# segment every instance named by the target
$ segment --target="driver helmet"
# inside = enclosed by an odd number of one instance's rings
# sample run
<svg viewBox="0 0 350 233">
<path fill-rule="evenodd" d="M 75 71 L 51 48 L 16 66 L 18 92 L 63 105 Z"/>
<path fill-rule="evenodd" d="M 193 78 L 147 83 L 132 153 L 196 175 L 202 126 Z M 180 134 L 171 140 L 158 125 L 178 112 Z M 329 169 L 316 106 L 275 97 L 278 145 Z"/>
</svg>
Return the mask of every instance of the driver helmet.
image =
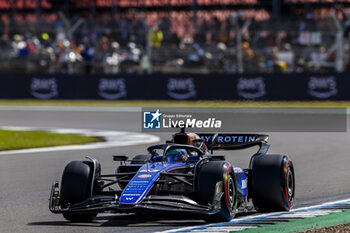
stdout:
<svg viewBox="0 0 350 233">
<path fill-rule="evenodd" d="M 168 151 L 167 150 L 166 157 L 168 162 L 179 162 L 186 161 L 187 159 L 187 153 L 185 149 L 173 149 Z"/>
</svg>

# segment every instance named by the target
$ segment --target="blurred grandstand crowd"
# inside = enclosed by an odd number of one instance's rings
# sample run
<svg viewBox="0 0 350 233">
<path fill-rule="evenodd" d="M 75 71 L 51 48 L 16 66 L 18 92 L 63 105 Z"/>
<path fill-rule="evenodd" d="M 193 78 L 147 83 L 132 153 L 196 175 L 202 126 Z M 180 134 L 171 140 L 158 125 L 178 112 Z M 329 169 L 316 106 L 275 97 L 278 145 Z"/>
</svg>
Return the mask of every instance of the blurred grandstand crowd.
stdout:
<svg viewBox="0 0 350 233">
<path fill-rule="evenodd" d="M 46 7 L 50 7 L 50 1 L 42 1 L 40 16 L 36 10 L 34 1 L 32 10 L 22 11 L 6 5 L 8 1 L 0 0 L 0 72 L 23 73 L 113 74 L 122 72 L 131 73 L 147 73 L 152 67 L 152 72 L 171 73 L 183 72 L 192 73 L 239 73 L 237 52 L 241 49 L 244 72 L 321 72 L 334 71 L 336 34 L 342 33 L 344 46 L 342 55 L 344 70 L 349 66 L 349 38 L 350 18 L 344 6 L 309 9 L 291 17 L 280 16 L 277 20 L 268 9 L 251 7 L 215 9 L 197 7 L 196 11 L 192 10 L 181 11 L 177 10 L 159 11 L 151 11 L 139 9 L 119 12 L 114 10 L 108 11 L 99 11 L 97 6 L 93 13 L 89 11 L 68 13 L 58 10 L 45 12 Z M 341 24 L 341 30 L 337 29 L 331 15 Z M 241 39 L 240 46 L 237 37 L 241 29 Z M 247 5 L 258 2 L 246 0 Z M 222 0 L 229 4 L 235 0 Z"/>
</svg>

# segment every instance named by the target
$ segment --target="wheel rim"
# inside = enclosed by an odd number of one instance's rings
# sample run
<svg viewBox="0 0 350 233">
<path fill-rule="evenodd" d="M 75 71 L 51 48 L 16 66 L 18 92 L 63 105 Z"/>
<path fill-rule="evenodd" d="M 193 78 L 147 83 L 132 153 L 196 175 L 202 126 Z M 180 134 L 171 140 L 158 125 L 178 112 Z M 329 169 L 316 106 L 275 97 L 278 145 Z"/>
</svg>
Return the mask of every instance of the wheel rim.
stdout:
<svg viewBox="0 0 350 233">
<path fill-rule="evenodd" d="M 291 199 L 292 199 L 294 191 L 294 179 L 293 174 L 290 168 L 288 168 L 287 177 L 287 190 L 288 198 Z"/>
<path fill-rule="evenodd" d="M 233 180 L 231 176 L 230 176 L 228 180 L 228 194 L 229 206 L 232 211 L 235 203 L 235 188 Z"/>
</svg>

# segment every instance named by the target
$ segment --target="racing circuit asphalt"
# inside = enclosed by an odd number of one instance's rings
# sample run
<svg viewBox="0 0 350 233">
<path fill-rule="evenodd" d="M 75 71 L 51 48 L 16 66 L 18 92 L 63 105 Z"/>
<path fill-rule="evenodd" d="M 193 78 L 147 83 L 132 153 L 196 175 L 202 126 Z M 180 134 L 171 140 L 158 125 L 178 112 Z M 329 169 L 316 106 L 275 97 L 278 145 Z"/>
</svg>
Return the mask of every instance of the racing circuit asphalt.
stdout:
<svg viewBox="0 0 350 233">
<path fill-rule="evenodd" d="M 185 220 L 162 216 L 154 217 L 135 215 L 119 215 L 109 214 L 99 215 L 94 223 L 74 224 L 65 221 L 61 215 L 53 214 L 48 210 L 48 199 L 52 182 L 60 179 L 64 166 L 71 160 L 81 160 L 86 155 L 92 155 L 101 161 L 103 173 L 112 173 L 117 165 L 112 159 L 111 155 L 116 154 L 136 155 L 144 153 L 147 145 L 139 145 L 137 146 L 90 150 L 89 151 L 53 152 L 22 154 L 0 155 L 0 232 L 122 232 L 134 233 L 139 232 L 153 232 L 195 225 L 204 224 L 204 221 L 186 216 Z M 350 196 L 350 155 L 349 151 L 350 133 L 270 133 L 270 153 L 284 153 L 290 155 L 294 163 L 296 175 L 296 205 L 299 206 L 327 200 Z M 34 110 L 18 111 L 1 109 L 0 114 L 0 126 L 34 126 L 66 128 L 102 129 L 140 132 L 140 112 L 79 111 L 56 111 Z M 250 156 L 255 150 L 250 149 L 244 152 L 225 152 L 227 161 L 244 168 L 248 166 Z M 170 138 L 169 134 L 157 134 L 164 140 Z"/>
</svg>

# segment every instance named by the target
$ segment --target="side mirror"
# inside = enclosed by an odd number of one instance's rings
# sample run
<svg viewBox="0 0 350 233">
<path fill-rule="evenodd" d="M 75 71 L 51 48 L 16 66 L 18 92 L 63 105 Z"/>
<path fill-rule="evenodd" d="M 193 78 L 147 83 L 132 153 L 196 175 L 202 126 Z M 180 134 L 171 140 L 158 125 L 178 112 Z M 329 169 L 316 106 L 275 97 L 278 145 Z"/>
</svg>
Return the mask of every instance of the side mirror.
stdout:
<svg viewBox="0 0 350 233">
<path fill-rule="evenodd" d="M 128 156 L 124 155 L 113 155 L 113 160 L 115 161 L 117 161 L 126 162 L 124 161 L 128 160 Z"/>
</svg>

